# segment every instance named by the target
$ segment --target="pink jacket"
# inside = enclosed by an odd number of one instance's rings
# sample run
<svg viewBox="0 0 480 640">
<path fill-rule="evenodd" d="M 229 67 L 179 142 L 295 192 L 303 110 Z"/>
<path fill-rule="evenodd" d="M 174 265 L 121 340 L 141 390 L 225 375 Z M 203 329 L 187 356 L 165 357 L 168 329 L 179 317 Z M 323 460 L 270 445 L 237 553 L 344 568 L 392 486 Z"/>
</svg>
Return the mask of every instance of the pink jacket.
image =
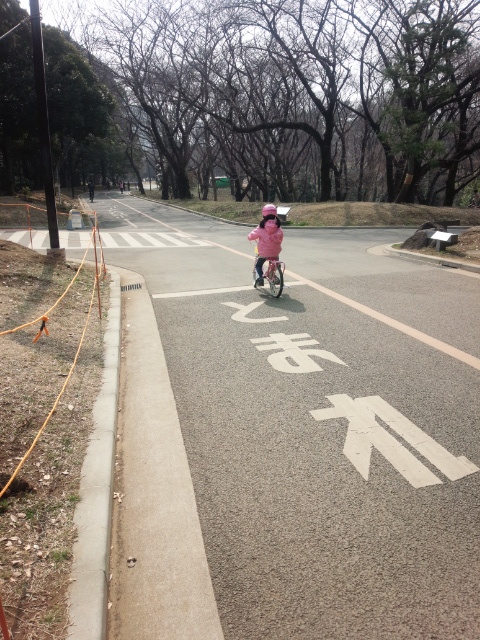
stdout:
<svg viewBox="0 0 480 640">
<path fill-rule="evenodd" d="M 281 245 L 284 235 L 282 229 L 276 226 L 275 220 L 267 220 L 264 229 L 258 226 L 248 234 L 248 240 L 254 240 L 258 239 L 258 249 L 260 257 L 274 257 L 278 256 L 282 249 Z"/>
</svg>

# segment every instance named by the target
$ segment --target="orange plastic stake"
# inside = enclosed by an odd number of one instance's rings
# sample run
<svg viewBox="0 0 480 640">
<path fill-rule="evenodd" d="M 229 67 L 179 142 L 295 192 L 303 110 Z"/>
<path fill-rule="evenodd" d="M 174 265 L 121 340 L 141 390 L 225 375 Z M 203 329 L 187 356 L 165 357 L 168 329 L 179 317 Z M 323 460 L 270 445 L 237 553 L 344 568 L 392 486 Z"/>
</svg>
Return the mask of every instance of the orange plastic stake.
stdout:
<svg viewBox="0 0 480 640">
<path fill-rule="evenodd" d="M 41 327 L 39 331 L 33 340 L 35 344 L 39 339 L 43 331 L 49 337 L 49 333 L 47 328 L 46 327 L 46 322 L 50 319 L 46 316 L 42 316 L 42 323 Z"/>
<path fill-rule="evenodd" d="M 8 628 L 2 604 L 1 597 L 0 598 L 0 628 L 2 632 L 4 640 L 11 640 L 11 639 Z"/>
</svg>

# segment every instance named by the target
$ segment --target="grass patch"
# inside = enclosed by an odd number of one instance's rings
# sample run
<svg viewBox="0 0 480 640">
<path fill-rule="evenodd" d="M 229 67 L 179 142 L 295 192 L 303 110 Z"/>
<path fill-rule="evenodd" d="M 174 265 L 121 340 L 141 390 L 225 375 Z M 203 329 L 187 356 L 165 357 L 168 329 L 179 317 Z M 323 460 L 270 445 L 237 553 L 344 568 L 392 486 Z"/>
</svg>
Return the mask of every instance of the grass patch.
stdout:
<svg viewBox="0 0 480 640">
<path fill-rule="evenodd" d="M 62 549 L 64 550 L 52 550 L 49 555 L 56 565 L 63 563 L 69 560 L 72 556 L 71 552 L 68 550 Z"/>
</svg>

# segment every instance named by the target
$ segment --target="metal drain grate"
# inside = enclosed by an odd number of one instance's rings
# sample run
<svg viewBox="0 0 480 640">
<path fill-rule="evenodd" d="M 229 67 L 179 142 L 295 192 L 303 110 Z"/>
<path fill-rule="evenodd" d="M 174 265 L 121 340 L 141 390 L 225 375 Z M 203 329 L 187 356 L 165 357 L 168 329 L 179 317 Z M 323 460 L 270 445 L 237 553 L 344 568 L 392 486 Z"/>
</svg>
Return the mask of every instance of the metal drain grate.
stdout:
<svg viewBox="0 0 480 640">
<path fill-rule="evenodd" d="M 121 290 L 122 292 L 136 289 L 140 289 L 142 288 L 142 284 L 138 283 L 137 284 L 133 284 L 121 286 Z"/>
</svg>

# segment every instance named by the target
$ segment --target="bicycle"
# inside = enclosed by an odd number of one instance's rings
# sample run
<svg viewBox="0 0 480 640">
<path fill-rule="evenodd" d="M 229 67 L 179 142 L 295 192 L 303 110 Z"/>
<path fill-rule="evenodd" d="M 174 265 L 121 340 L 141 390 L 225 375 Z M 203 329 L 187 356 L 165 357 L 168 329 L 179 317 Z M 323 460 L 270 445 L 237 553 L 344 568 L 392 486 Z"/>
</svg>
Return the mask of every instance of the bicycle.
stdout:
<svg viewBox="0 0 480 640">
<path fill-rule="evenodd" d="M 273 257 L 269 258 L 268 257 L 263 265 L 263 279 L 268 282 L 270 293 L 274 298 L 279 298 L 282 293 L 284 285 L 284 279 L 285 263 Z M 258 288 L 257 281 L 258 275 L 256 271 L 256 265 L 259 257 L 258 248 L 256 245 L 255 249 L 256 259 L 255 261 L 252 275 L 254 288 Z"/>
</svg>

